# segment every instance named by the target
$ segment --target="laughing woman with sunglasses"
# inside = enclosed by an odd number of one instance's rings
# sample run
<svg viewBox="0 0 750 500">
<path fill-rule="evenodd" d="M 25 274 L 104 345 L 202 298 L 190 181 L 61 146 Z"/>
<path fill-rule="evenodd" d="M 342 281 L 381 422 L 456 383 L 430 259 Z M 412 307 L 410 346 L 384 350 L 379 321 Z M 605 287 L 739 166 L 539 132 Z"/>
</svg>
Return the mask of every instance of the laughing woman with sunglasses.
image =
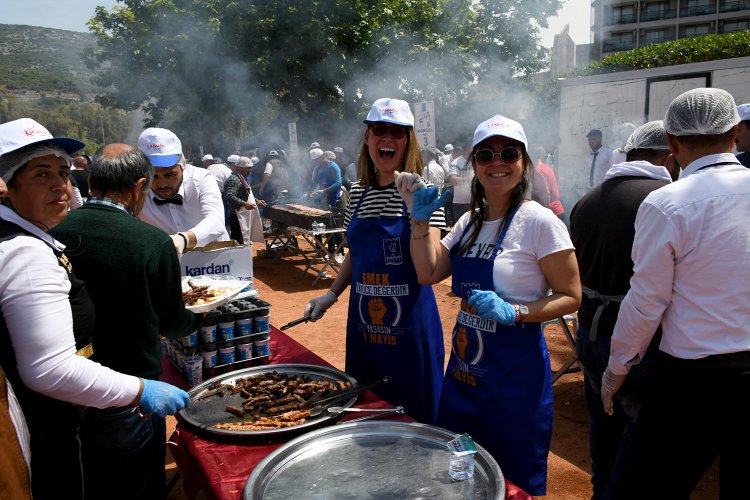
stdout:
<svg viewBox="0 0 750 500">
<path fill-rule="evenodd" d="M 534 496 L 546 494 L 546 470 L 552 430 L 553 398 L 549 355 L 540 323 L 576 311 L 581 299 L 579 274 L 572 244 L 565 226 L 551 211 L 526 198 L 532 165 L 525 133 L 519 122 L 497 115 L 478 126 L 474 135 L 471 159 L 475 175 L 472 185 L 472 209 L 461 217 L 452 230 L 442 241 L 432 237 L 411 240 L 411 254 L 421 283 L 434 284 L 452 275 L 452 291 L 462 299 L 452 336 L 452 350 L 440 400 L 437 424 L 458 433 L 467 432 L 497 460 L 505 476 Z M 433 189 L 420 187 L 418 181 L 412 177 L 397 182 L 404 197 L 413 191 L 413 226 L 427 228 L 427 217 L 441 201 Z"/>
<path fill-rule="evenodd" d="M 362 383 L 388 375 L 390 382 L 374 391 L 395 405 L 403 405 L 411 416 L 423 423 L 434 423 L 443 380 L 444 350 L 442 327 L 432 287 L 419 284 L 409 251 L 409 238 L 425 237 L 424 232 L 430 232 L 436 239 L 445 224 L 442 208 L 426 220 L 427 228 L 416 234 L 411 231 L 409 219 L 410 209 L 395 187 L 396 174 L 400 171 L 416 175 L 423 171 L 423 160 L 414 130 L 414 119 L 407 102 L 400 100 L 386 98 L 375 101 L 365 121 L 367 125 L 358 161 L 358 182 L 353 184 L 345 217 L 345 225 L 350 250 L 334 283 L 326 294 L 310 301 L 304 312 L 315 321 L 332 305 L 346 288 L 351 284 L 346 339 L 346 371 Z"/>
</svg>

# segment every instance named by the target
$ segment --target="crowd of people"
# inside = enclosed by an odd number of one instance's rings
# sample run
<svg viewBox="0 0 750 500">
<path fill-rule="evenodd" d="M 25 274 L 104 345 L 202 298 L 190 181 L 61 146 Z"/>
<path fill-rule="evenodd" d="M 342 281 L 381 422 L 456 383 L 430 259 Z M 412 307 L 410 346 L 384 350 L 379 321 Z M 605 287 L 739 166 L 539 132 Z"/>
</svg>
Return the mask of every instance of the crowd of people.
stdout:
<svg viewBox="0 0 750 500">
<path fill-rule="evenodd" d="M 750 231 L 742 216 L 750 207 L 750 171 L 741 163 L 749 150 L 750 105 L 737 105 L 727 91 L 703 88 L 682 93 L 669 106 L 664 119 L 635 127 L 615 155 L 602 145 L 600 130 L 589 132 L 591 189 L 571 210 L 568 231 L 553 169 L 545 151 L 530 144 L 522 124 L 505 116 L 482 117 L 470 139 L 438 149 L 419 149 L 410 104 L 394 97 L 375 100 L 364 122 L 359 156 L 348 164 L 342 147 L 327 150 L 312 142 L 302 167 L 292 164 L 282 150 L 272 150 L 264 157 L 202 155 L 200 168 L 188 163 L 177 134 L 161 127 L 143 130 L 136 145 L 107 144 L 92 157 L 74 155 L 86 146 L 77 139 L 54 137 L 40 124 L 27 118 L 0 124 L 0 309 L 0 434 L 3 438 L 3 490 L 20 497 L 51 498 L 63 491 L 72 498 L 160 498 L 164 496 L 165 417 L 190 404 L 187 393 L 161 381 L 161 337 L 178 338 L 195 331 L 202 318 L 186 310 L 181 295 L 179 257 L 186 251 L 214 241 L 264 242 L 261 208 L 296 198 L 318 207 L 343 210 L 348 252 L 328 290 L 305 305 L 304 314 L 317 321 L 349 290 L 345 370 L 358 380 L 391 379 L 375 391 L 419 421 L 470 435 L 496 459 L 506 477 L 532 495 L 545 495 L 554 410 L 550 361 L 541 323 L 578 312 L 577 354 L 584 368 L 584 387 L 590 422 L 593 498 L 687 497 L 708 467 L 720 456 L 722 498 L 742 498 L 748 461 L 750 402 L 750 311 L 742 301 L 750 282 Z M 432 285 L 451 276 L 453 293 L 459 298 L 446 371 L 442 326 Z"/>
</svg>

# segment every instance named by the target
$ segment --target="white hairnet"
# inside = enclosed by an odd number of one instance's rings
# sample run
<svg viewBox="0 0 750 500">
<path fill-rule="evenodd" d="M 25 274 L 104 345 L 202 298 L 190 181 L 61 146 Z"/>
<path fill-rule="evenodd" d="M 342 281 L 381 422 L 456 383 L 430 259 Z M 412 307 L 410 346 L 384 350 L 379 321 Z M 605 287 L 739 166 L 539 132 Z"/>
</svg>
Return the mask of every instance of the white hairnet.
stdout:
<svg viewBox="0 0 750 500">
<path fill-rule="evenodd" d="M 735 102 L 731 94 L 721 89 L 711 88 L 699 88 L 685 92 L 673 100 L 667 109 L 664 120 L 664 128 L 669 134 L 677 136 L 696 135 L 717 135 L 727 132 L 740 121 Z"/>
<path fill-rule="evenodd" d="M 33 159 L 48 155 L 53 155 L 65 159 L 69 165 L 72 159 L 62 146 L 57 145 L 53 143 L 42 143 L 42 144 L 27 147 L 17 152 L 13 152 L 0 157 L 0 176 L 7 184 L 18 169 Z"/>
<path fill-rule="evenodd" d="M 662 120 L 657 120 L 646 123 L 635 129 L 626 142 L 623 149 L 626 153 L 636 149 L 669 150 L 667 139 Z"/>
</svg>

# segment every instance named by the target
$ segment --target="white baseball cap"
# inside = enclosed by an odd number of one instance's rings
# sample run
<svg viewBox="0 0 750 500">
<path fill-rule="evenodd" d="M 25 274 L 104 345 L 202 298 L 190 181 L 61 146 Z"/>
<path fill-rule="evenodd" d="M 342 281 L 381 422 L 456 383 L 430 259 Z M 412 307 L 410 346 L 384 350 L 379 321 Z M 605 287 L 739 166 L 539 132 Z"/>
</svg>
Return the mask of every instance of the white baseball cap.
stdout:
<svg viewBox="0 0 750 500">
<path fill-rule="evenodd" d="M 235 163 L 239 160 L 240 156 L 235 154 L 232 155 L 231 155 L 227 158 L 227 162 L 230 163 L 234 164 Z"/>
<path fill-rule="evenodd" d="M 253 166 L 257 165 L 260 161 L 260 160 L 257 156 L 253 156 L 250 160 L 251 160 L 252 167 Z"/>
<path fill-rule="evenodd" d="M 206 161 L 210 160 L 213 161 L 214 159 L 214 157 L 210 154 L 205 154 L 202 158 L 201 162 L 202 161 Z"/>
<path fill-rule="evenodd" d="M 343 153 L 344 151 L 342 147 L 338 146 L 334 148 L 334 152 L 337 153 Z"/>
<path fill-rule="evenodd" d="M 452 152 L 454 149 L 453 145 L 451 144 L 446 144 L 444 147 L 444 152 Z"/>
<path fill-rule="evenodd" d="M 311 160 L 315 160 L 323 156 L 324 152 L 321 148 L 315 148 L 309 151 L 310 158 Z"/>
<path fill-rule="evenodd" d="M 154 167 L 172 167 L 178 163 L 182 154 L 181 140 L 170 130 L 162 128 L 148 128 L 141 133 L 138 140 L 137 147 L 146 154 Z"/>
<path fill-rule="evenodd" d="M 745 103 L 747 104 L 741 104 L 737 106 L 737 111 L 739 115 L 740 119 L 740 121 L 743 121 L 750 120 L 750 103 Z"/>
<path fill-rule="evenodd" d="M 41 143 L 50 143 L 60 145 L 69 155 L 85 147 L 84 143 L 75 139 L 69 138 L 56 138 L 44 127 L 33 119 L 27 118 L 22 118 L 1 124 L 0 125 L 0 157 L 30 145 Z"/>
<path fill-rule="evenodd" d="M 314 149 L 316 148 L 320 149 L 321 147 L 319 143 L 317 142 L 312 142 L 310 145 L 310 149 Z"/>
<path fill-rule="evenodd" d="M 526 136 L 522 126 L 517 122 L 501 115 L 496 115 L 491 118 L 479 124 L 474 133 L 472 147 L 491 137 L 498 136 L 506 137 L 521 142 L 527 150 L 528 145 Z"/>
<path fill-rule="evenodd" d="M 397 99 L 387 98 L 381 98 L 374 102 L 364 122 L 366 123 L 381 122 L 390 123 L 403 126 L 414 127 L 414 118 L 409 105 L 406 101 Z"/>
</svg>

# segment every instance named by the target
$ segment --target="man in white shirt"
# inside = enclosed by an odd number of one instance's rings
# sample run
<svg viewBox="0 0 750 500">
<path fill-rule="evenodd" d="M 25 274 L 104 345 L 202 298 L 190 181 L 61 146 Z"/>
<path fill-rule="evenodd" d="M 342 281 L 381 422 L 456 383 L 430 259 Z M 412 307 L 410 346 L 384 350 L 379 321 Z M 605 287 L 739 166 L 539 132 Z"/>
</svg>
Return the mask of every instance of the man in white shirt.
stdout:
<svg viewBox="0 0 750 500">
<path fill-rule="evenodd" d="M 461 146 L 455 146 L 453 153 L 455 159 L 451 162 L 448 175 L 448 179 L 453 188 L 453 196 L 451 204 L 450 216 L 451 220 L 450 222 L 451 226 L 456 224 L 460 217 L 469 210 L 471 202 L 471 184 L 474 177 L 474 172 L 468 157 L 471 153 L 471 149 L 467 148 L 465 152 Z"/>
<path fill-rule="evenodd" d="M 611 412 L 613 395 L 620 389 L 631 366 L 640 362 L 658 326 L 663 327 L 660 347 L 665 359 L 652 364 L 647 389 L 633 435 L 633 478 L 620 492 L 623 498 L 642 498 L 645 484 L 650 498 L 687 498 L 708 467 L 720 457 L 721 498 L 747 498 L 746 477 L 750 467 L 750 314 L 747 298 L 750 294 L 750 226 L 746 221 L 750 208 L 750 172 L 731 154 L 740 120 L 732 96 L 723 90 L 702 88 L 682 93 L 668 107 L 664 121 L 669 147 L 682 170 L 678 181 L 650 193 L 638 209 L 632 255 L 634 271 L 629 290 L 622 303 L 613 334 L 608 365 L 602 380 L 602 399 L 605 409 Z"/>
<path fill-rule="evenodd" d="M 612 164 L 611 159 L 612 151 L 602 145 L 602 132 L 597 129 L 592 129 L 587 135 L 588 143 L 591 150 L 588 158 L 589 166 L 589 181 L 588 186 L 591 188 L 600 184 L 604 181 L 605 175 Z"/>
<path fill-rule="evenodd" d="M 424 163 L 424 167 L 422 177 L 430 182 L 438 188 L 439 192 L 442 192 L 445 179 L 445 175 L 442 168 L 436 160 L 437 154 L 437 150 L 430 148 L 424 148 L 422 152 Z"/>
<path fill-rule="evenodd" d="M 223 195 L 224 189 L 224 184 L 228 178 L 232 175 L 232 171 L 226 164 L 222 163 L 213 163 L 207 167 L 207 171 L 213 175 L 217 182 L 220 191 Z"/>
<path fill-rule="evenodd" d="M 149 158 L 155 169 L 154 177 L 151 187 L 154 196 L 147 197 L 140 215 L 141 219 L 161 229 L 171 236 L 179 257 L 185 250 L 200 246 L 204 246 L 213 241 L 227 241 L 229 237 L 225 227 L 224 208 L 219 188 L 215 178 L 206 170 L 186 164 L 179 138 L 169 130 L 161 128 L 150 128 L 143 131 L 138 140 L 138 146 Z"/>
</svg>

